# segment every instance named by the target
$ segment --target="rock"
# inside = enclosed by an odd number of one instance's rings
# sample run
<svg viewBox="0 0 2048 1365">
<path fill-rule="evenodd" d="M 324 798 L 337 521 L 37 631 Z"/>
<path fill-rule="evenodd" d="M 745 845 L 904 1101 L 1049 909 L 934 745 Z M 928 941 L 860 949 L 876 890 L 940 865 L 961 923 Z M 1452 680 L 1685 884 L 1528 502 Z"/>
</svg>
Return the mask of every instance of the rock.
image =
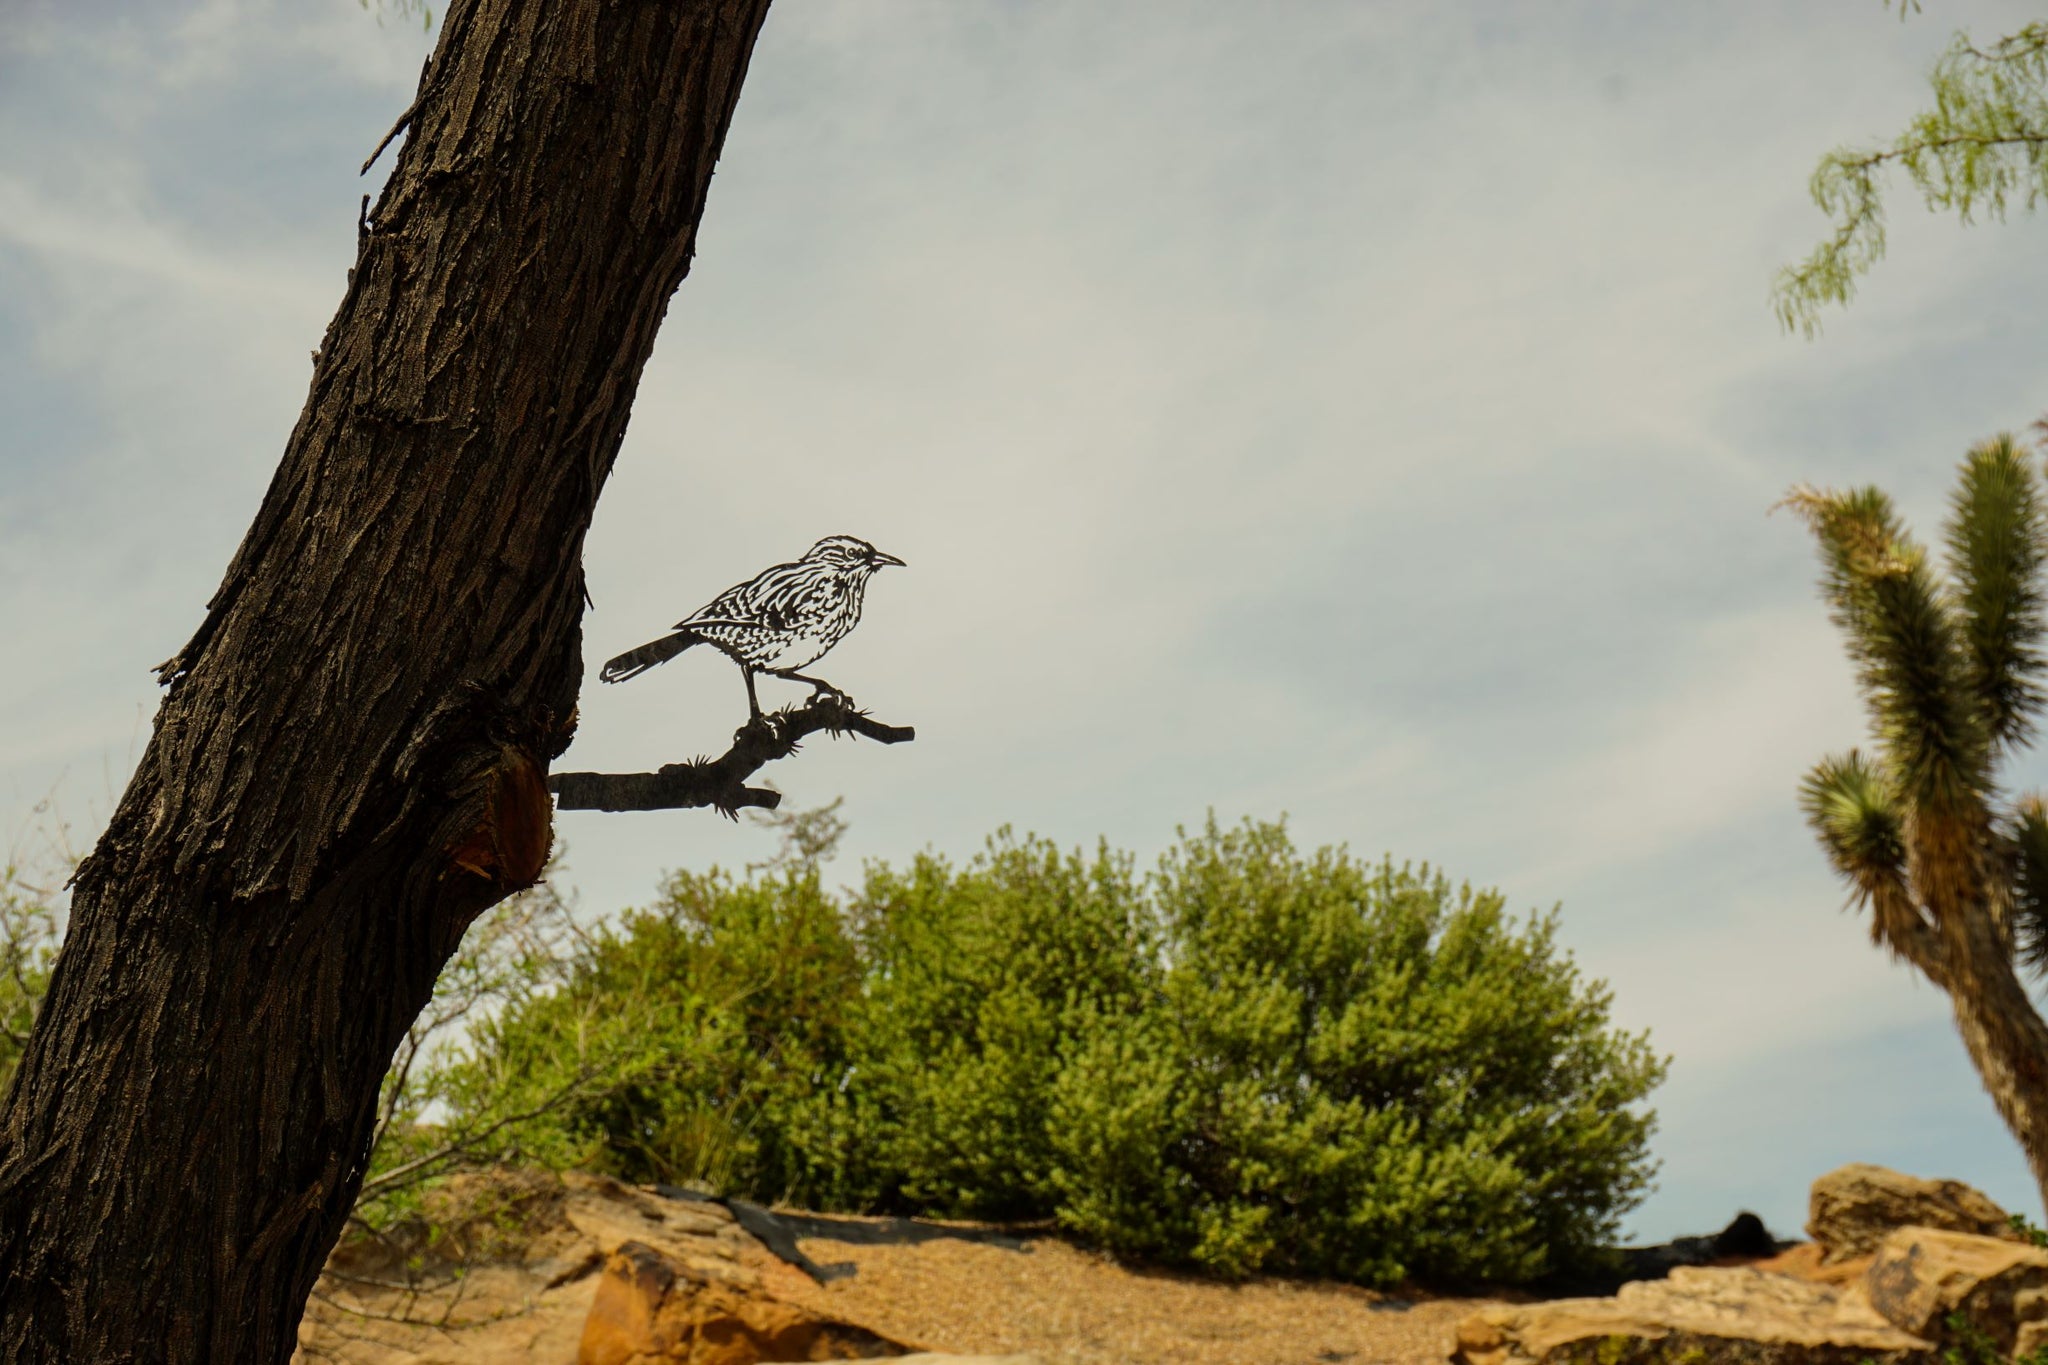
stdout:
<svg viewBox="0 0 2048 1365">
<path fill-rule="evenodd" d="M 731 1316 L 771 1339 L 779 1322 L 765 1307 L 808 1280 L 764 1247 L 723 1204 L 667 1197 L 602 1176 L 497 1170 L 456 1177 L 427 1197 L 426 1219 L 372 1236 L 357 1234 L 335 1250 L 300 1327 L 301 1365 L 561 1365 L 575 1359 L 612 1254 L 630 1242 L 650 1250 L 686 1285 L 717 1286 L 715 1299 L 753 1305 Z M 844 1337 L 841 1356 L 899 1355 L 903 1347 L 854 1325 Z M 756 1359 L 730 1352 L 702 1354 L 700 1362 Z M 822 1316 L 798 1306 L 789 1311 L 802 1321 Z"/>
<path fill-rule="evenodd" d="M 1893 1231 L 1880 1246 L 1864 1278 L 1864 1290 L 1873 1307 L 1892 1324 L 1912 1334 L 1949 1345 L 1953 1336 L 1946 1326 L 1950 1315 L 1959 1312 L 1995 1343 L 2000 1355 L 2012 1355 L 2023 1331 L 2031 1342 L 2048 1335 L 2048 1251 L 2015 1241 L 1910 1226 Z"/>
<path fill-rule="evenodd" d="M 2016 1240 L 2019 1236 L 2011 1230 L 2006 1212 L 1979 1191 L 1960 1181 L 1921 1179 L 1875 1165 L 1860 1163 L 1846 1165 L 1816 1180 L 1811 1188 L 1807 1232 L 1823 1249 L 1823 1262 L 1831 1263 L 1874 1253 L 1893 1229 L 1911 1225 Z"/>
<path fill-rule="evenodd" d="M 1823 1262 L 1823 1249 L 1815 1242 L 1799 1242 L 1774 1256 L 1750 1263 L 1755 1269 L 1840 1286 L 1861 1285 L 1862 1278 L 1872 1260 L 1873 1256 L 1862 1256 L 1831 1263 Z"/>
<path fill-rule="evenodd" d="M 1712 1236 L 1681 1237 L 1669 1243 L 1645 1247 L 1620 1249 L 1623 1270 L 1618 1283 L 1663 1278 L 1679 1266 L 1701 1266 L 1732 1259 L 1769 1257 L 1779 1250 L 1779 1244 L 1756 1214 L 1744 1210 L 1722 1231 Z"/>
<path fill-rule="evenodd" d="M 1629 1283 L 1612 1298 L 1558 1300 L 1485 1309 L 1461 1322 L 1451 1359 L 1459 1365 L 1865 1365 L 1937 1365 L 1937 1347 L 1886 1322 L 1857 1292 L 1740 1267 L 1718 1268 L 1678 1267 L 1664 1280 Z"/>
<path fill-rule="evenodd" d="M 1582 1267 L 1544 1277 L 1530 1287 L 1548 1297 L 1586 1297 L 1612 1294 L 1628 1282 L 1661 1279 L 1680 1266 L 1700 1266 L 1771 1257 L 1785 1245 L 1777 1241 L 1757 1215 L 1744 1210 L 1725 1228 L 1715 1235 L 1682 1237 L 1659 1245 L 1612 1249 L 1607 1266 Z"/>
<path fill-rule="evenodd" d="M 1720 1257 L 1769 1257 L 1780 1250 L 1780 1243 L 1771 1233 L 1758 1215 L 1745 1210 L 1740 1212 L 1714 1239 L 1714 1251 Z"/>
<path fill-rule="evenodd" d="M 768 1362 L 864 1359 L 902 1356 L 906 1348 L 859 1327 L 820 1316 L 760 1292 L 758 1284 L 667 1255 L 640 1241 L 620 1244 L 606 1260 L 578 1349 L 577 1365 L 757 1365 Z"/>
</svg>

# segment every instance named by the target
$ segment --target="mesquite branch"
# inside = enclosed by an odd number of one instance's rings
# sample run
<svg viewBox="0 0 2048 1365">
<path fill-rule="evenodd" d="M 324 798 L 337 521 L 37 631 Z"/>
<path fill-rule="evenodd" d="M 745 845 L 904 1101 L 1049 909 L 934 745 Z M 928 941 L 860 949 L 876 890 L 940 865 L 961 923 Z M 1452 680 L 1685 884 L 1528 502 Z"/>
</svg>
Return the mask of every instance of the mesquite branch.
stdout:
<svg viewBox="0 0 2048 1365">
<path fill-rule="evenodd" d="M 887 745 L 915 739 L 914 727 L 886 725 L 855 709 L 845 697 L 821 693 L 800 707 L 785 707 L 749 722 L 736 732 L 731 749 L 720 758 L 665 765 L 655 772 L 624 774 L 573 772 L 552 774 L 548 784 L 559 809 L 619 811 L 673 809 L 710 806 L 731 817 L 744 807 L 776 808 L 781 795 L 773 790 L 745 785 L 748 778 L 765 764 L 794 754 L 803 738 L 820 731 L 858 734 Z"/>
</svg>

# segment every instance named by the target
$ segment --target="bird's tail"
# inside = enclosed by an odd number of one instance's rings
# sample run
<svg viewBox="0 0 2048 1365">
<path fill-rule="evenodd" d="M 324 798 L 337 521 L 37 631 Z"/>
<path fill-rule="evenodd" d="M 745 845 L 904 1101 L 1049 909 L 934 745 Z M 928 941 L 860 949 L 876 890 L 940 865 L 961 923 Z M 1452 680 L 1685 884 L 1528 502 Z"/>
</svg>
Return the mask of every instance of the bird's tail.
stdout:
<svg viewBox="0 0 2048 1365">
<path fill-rule="evenodd" d="M 694 631 L 678 631 L 623 653 L 607 661 L 601 669 L 600 679 L 607 684 L 625 681 L 662 663 L 702 640 Z"/>
</svg>

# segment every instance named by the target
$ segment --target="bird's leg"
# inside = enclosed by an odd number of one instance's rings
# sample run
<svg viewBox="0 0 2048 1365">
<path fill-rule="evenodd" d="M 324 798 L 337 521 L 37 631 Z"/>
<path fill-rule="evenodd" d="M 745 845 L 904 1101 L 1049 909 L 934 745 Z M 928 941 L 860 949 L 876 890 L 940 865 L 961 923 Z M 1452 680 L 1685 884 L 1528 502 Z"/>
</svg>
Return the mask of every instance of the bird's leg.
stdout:
<svg viewBox="0 0 2048 1365">
<path fill-rule="evenodd" d="M 754 670 L 742 664 L 742 671 L 748 697 L 750 710 L 750 723 L 758 723 L 763 717 L 758 703 L 754 681 Z"/>
<path fill-rule="evenodd" d="M 850 702 L 850 698 L 844 692 L 825 680 L 800 673 L 794 670 L 766 670 L 783 679 L 809 684 L 814 688 L 813 699 L 820 695 L 829 695 L 843 702 Z"/>
</svg>

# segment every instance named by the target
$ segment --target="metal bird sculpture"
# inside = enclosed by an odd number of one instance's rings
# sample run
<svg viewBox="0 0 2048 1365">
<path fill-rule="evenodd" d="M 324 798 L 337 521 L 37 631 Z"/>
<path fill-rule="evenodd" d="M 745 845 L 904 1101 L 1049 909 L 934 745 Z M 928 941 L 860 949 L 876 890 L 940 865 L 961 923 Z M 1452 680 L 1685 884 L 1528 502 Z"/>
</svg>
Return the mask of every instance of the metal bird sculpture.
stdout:
<svg viewBox="0 0 2048 1365">
<path fill-rule="evenodd" d="M 629 680 L 699 643 L 713 645 L 739 665 L 746 683 L 751 719 L 761 716 L 753 680 L 757 672 L 813 685 L 815 694 L 845 695 L 826 681 L 797 672 L 825 655 L 859 623 L 867 581 L 880 567 L 905 564 L 855 536 L 833 535 L 820 540 L 796 562 L 777 564 L 750 580 L 730 588 L 675 626 L 672 633 L 609 659 L 599 675 L 606 684 Z"/>
</svg>

